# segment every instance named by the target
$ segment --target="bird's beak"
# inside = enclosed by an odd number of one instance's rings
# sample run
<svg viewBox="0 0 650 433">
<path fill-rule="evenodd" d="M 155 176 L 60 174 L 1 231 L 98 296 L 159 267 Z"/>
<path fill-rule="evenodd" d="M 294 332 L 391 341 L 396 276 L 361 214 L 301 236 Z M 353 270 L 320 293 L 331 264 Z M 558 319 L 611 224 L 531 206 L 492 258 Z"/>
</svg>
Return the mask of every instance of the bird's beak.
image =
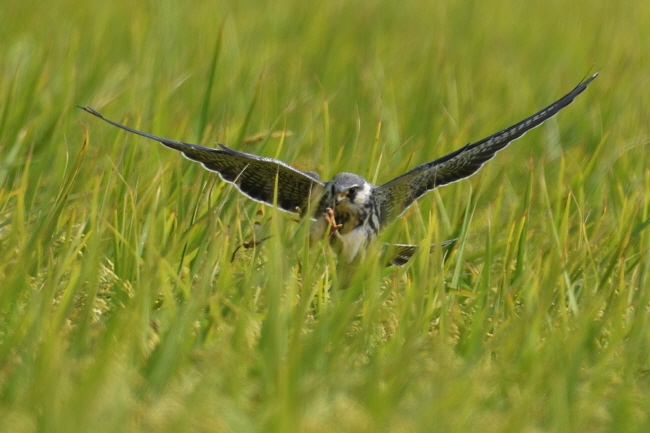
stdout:
<svg viewBox="0 0 650 433">
<path fill-rule="evenodd" d="M 338 205 L 347 198 L 345 195 L 346 194 L 338 193 L 337 193 L 335 197 L 335 204 Z"/>
</svg>

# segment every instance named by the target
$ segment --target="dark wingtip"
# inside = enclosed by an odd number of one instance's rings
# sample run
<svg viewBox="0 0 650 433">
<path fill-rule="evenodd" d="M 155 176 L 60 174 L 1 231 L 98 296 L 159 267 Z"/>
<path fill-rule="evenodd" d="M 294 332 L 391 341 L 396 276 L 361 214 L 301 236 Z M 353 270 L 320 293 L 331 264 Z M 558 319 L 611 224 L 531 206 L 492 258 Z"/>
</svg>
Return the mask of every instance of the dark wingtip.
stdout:
<svg viewBox="0 0 650 433">
<path fill-rule="evenodd" d="M 574 91 L 574 92 L 577 91 L 578 93 L 582 93 L 595 78 L 599 75 L 599 71 L 597 71 L 589 77 L 590 78 L 585 79 L 577 85 Z"/>
<path fill-rule="evenodd" d="M 589 85 L 599 74 L 599 72 L 596 72 L 587 78 L 582 80 L 573 90 L 562 99 L 566 102 L 560 106 L 561 108 L 565 107 L 570 104 L 581 94 L 586 90 Z"/>
<path fill-rule="evenodd" d="M 600 71 L 597 71 L 587 79 L 584 81 L 583 81 L 582 85 L 584 85 L 586 87 L 588 85 L 599 75 Z"/>
<path fill-rule="evenodd" d="M 82 106 L 77 104 L 76 107 L 77 107 L 95 116 L 103 119 L 103 116 L 99 113 L 90 107 L 88 106 Z"/>
</svg>

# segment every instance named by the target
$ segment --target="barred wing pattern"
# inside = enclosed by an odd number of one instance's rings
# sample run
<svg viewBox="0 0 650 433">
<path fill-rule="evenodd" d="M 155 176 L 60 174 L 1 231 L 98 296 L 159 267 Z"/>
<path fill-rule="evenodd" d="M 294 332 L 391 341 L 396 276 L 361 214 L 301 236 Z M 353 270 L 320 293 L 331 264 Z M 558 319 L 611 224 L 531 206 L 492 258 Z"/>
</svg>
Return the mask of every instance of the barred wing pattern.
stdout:
<svg viewBox="0 0 650 433">
<path fill-rule="evenodd" d="M 576 86 L 572 91 L 557 101 L 535 114 L 514 125 L 472 144 L 467 145 L 439 159 L 419 166 L 409 172 L 375 188 L 374 193 L 380 209 L 380 223 L 382 227 L 396 219 L 400 215 L 417 199 L 425 193 L 443 185 L 457 181 L 470 176 L 479 170 L 485 162 L 493 158 L 498 151 L 504 148 L 513 141 L 521 137 L 528 131 L 542 124 L 572 102 L 597 77 L 597 73 Z"/>
<path fill-rule="evenodd" d="M 244 194 L 254 200 L 273 205 L 277 179 L 277 204 L 280 209 L 287 212 L 303 215 L 307 212 L 311 203 L 320 198 L 324 190 L 324 183 L 313 173 L 303 172 L 276 159 L 258 156 L 233 150 L 217 142 L 221 149 L 211 148 L 168 139 L 139 131 L 105 118 L 91 107 L 78 107 L 115 126 L 130 132 L 159 142 L 167 147 L 181 152 L 186 158 L 200 163 L 207 169 L 218 173 L 223 180 L 233 184 Z"/>
</svg>

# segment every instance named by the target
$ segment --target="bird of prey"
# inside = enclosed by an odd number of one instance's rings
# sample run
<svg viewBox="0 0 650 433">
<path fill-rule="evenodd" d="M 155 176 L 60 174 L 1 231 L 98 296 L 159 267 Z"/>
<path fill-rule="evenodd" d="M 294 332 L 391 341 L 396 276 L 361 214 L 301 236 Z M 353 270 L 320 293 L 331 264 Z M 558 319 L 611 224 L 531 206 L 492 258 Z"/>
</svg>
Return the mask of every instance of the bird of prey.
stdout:
<svg viewBox="0 0 650 433">
<path fill-rule="evenodd" d="M 336 175 L 329 181 L 323 181 L 315 173 L 301 171 L 279 160 L 237 151 L 217 142 L 218 149 L 173 140 L 142 132 L 108 119 L 89 107 L 78 107 L 115 126 L 135 134 L 160 142 L 165 146 L 180 152 L 188 159 L 200 163 L 207 169 L 218 173 L 223 180 L 233 184 L 244 194 L 254 200 L 279 207 L 284 211 L 311 218 L 310 241 L 315 242 L 327 236 L 338 256 L 339 264 L 358 263 L 367 247 L 375 240 L 379 232 L 403 213 L 422 195 L 436 188 L 468 177 L 478 171 L 485 162 L 493 158 L 497 152 L 556 114 L 575 100 L 599 74 L 598 72 L 580 83 L 570 92 L 542 110 L 519 122 L 483 139 L 465 146 L 443 157 L 421 165 L 408 172 L 381 185 L 373 185 L 359 175 L 345 172 Z M 389 263 L 404 264 L 413 254 L 416 247 L 409 245 L 399 245 L 397 256 Z"/>
</svg>

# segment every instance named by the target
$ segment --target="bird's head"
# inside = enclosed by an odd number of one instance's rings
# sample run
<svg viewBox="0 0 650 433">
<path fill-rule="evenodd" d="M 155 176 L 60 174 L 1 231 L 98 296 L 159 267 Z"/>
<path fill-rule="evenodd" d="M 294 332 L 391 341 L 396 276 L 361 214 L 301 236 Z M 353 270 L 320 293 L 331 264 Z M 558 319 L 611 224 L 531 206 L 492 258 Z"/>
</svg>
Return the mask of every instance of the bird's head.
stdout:
<svg viewBox="0 0 650 433">
<path fill-rule="evenodd" d="M 362 177 L 358 175 L 350 173 L 340 173 L 335 176 L 329 184 L 330 192 L 334 206 L 341 211 L 350 211 L 357 207 L 362 206 L 366 201 L 370 195 L 371 185 Z"/>
</svg>

